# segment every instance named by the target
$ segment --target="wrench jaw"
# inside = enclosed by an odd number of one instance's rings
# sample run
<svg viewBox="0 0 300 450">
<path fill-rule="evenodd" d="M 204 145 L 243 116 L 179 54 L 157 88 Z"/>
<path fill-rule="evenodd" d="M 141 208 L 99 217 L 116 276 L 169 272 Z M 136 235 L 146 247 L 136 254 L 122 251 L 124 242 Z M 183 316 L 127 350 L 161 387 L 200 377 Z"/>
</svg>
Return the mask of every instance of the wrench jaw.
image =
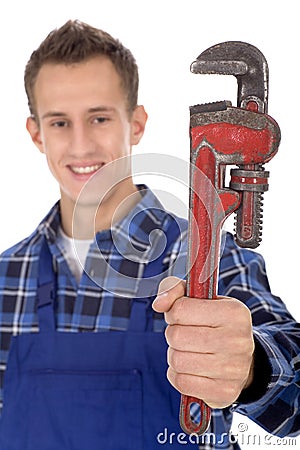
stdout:
<svg viewBox="0 0 300 450">
<path fill-rule="evenodd" d="M 213 46 L 201 53 L 191 65 L 191 72 L 197 74 L 209 74 L 232 75 L 236 77 L 238 85 L 237 106 L 242 108 L 264 113 L 267 113 L 269 74 L 267 61 L 262 53 L 254 45 L 239 41 L 227 41 Z"/>
<path fill-rule="evenodd" d="M 241 202 L 239 207 L 236 212 L 235 225 L 235 240 L 239 247 L 256 249 L 262 241 L 263 217 L 263 195 L 268 189 L 268 184 L 269 172 L 264 170 L 262 164 L 258 164 L 253 166 L 253 170 L 235 169 L 231 169 L 231 175 L 230 188 L 240 192 L 241 198 Z"/>
</svg>

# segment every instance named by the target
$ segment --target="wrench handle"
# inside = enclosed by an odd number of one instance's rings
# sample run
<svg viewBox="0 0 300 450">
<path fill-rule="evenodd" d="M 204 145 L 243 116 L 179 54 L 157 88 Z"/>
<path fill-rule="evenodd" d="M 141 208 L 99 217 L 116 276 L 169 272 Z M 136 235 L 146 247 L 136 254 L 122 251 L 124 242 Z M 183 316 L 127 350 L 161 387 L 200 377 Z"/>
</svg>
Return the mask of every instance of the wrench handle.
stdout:
<svg viewBox="0 0 300 450">
<path fill-rule="evenodd" d="M 200 188 L 207 180 L 203 178 L 202 171 L 195 170 L 191 175 L 193 187 L 190 193 L 191 214 L 189 224 L 189 262 L 190 270 L 187 277 L 187 296 L 192 298 L 199 299 L 194 301 L 201 301 L 201 299 L 211 299 L 216 297 L 216 289 L 218 273 L 218 261 L 221 218 L 216 213 L 220 200 L 214 189 L 207 185 L 205 191 L 205 198 L 200 198 L 198 194 Z M 203 400 L 190 396 L 182 394 L 181 399 L 179 415 L 180 427 L 188 434 L 193 434 L 201 435 L 208 429 L 210 422 L 211 414 L 211 410 Z M 191 407 L 197 405 L 200 407 L 200 420 L 194 419 Z"/>
<path fill-rule="evenodd" d="M 211 414 L 211 410 L 209 406 L 207 406 L 205 402 L 194 397 L 183 395 L 181 397 L 180 411 L 179 416 L 181 428 L 188 434 L 195 433 L 193 434 L 202 435 L 208 429 L 210 422 Z M 200 417 L 199 421 L 193 420 L 191 412 L 191 408 L 194 404 L 198 404 L 200 408 Z"/>
<path fill-rule="evenodd" d="M 180 404 L 179 419 L 181 428 L 188 434 L 195 434 L 200 435 L 204 434 L 210 425 L 211 415 L 211 409 L 204 401 L 195 397 L 182 394 Z M 188 289 L 187 293 L 189 297 L 198 296 L 201 298 L 207 298 L 216 297 L 211 295 L 211 289 L 215 291 L 216 285 L 216 281 L 217 271 L 215 270 L 211 277 L 203 283 L 195 283 L 194 285 L 188 284 Z M 191 407 L 196 405 L 200 406 L 200 415 L 199 420 L 194 420 Z M 191 273 L 189 277 L 190 282 Z"/>
<path fill-rule="evenodd" d="M 216 161 L 212 148 L 203 146 L 200 151 L 196 148 L 191 151 L 194 162 L 191 166 L 190 181 L 191 179 L 190 201 L 188 266 L 190 270 L 187 276 L 187 296 L 196 299 L 195 301 L 201 301 L 201 299 L 215 299 L 217 295 L 218 272 L 221 234 L 221 228 L 224 220 L 237 206 L 239 202 L 239 194 L 233 191 L 217 189 L 215 185 Z M 181 400 L 179 417 L 181 428 L 188 434 L 192 433 L 203 434 L 210 425 L 211 411 L 204 401 L 187 395 L 182 395 Z M 198 404 L 200 408 L 200 420 L 193 420 L 191 408 L 192 404 Z M 219 178 L 223 178 L 223 173 L 221 168 Z"/>
</svg>

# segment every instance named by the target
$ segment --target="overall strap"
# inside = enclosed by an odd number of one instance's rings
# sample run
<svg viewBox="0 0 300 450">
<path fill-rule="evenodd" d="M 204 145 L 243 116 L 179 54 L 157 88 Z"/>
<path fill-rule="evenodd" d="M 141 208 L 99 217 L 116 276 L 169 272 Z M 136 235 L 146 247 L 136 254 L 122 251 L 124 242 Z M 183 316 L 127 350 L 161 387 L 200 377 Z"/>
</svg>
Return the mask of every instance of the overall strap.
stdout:
<svg viewBox="0 0 300 450">
<path fill-rule="evenodd" d="M 131 310 L 128 328 L 128 331 L 150 331 L 152 328 L 152 319 L 151 321 L 152 314 L 150 314 L 150 308 L 151 298 L 133 298 L 132 301 Z"/>
<path fill-rule="evenodd" d="M 49 248 L 46 238 L 44 237 L 40 252 L 39 260 L 38 273 L 37 296 L 37 310 L 40 332 L 51 331 L 55 331 L 56 327 L 55 322 L 55 303 L 56 283 L 56 279 L 53 267 L 52 255 Z"/>
<path fill-rule="evenodd" d="M 158 289 L 158 283 L 163 277 L 163 273 L 165 269 L 163 262 L 171 246 L 177 239 L 181 232 L 180 226 L 176 219 L 177 218 L 171 218 L 168 228 L 164 231 L 166 239 L 166 244 L 164 250 L 158 258 L 150 262 L 146 265 L 143 273 L 143 277 L 140 281 L 137 297 L 132 300 L 132 304 L 128 330 L 133 331 L 151 331 L 153 327 L 153 313 L 151 305 L 154 298 L 146 294 L 152 293 L 154 283 Z"/>
</svg>

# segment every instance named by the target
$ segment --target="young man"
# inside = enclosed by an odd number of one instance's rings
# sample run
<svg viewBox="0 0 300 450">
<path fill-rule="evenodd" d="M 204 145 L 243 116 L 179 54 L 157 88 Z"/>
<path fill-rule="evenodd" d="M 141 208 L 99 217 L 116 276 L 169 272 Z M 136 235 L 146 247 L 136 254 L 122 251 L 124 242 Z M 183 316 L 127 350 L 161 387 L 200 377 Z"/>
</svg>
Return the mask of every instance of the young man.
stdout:
<svg viewBox="0 0 300 450">
<path fill-rule="evenodd" d="M 52 32 L 32 55 L 26 67 L 25 84 L 31 114 L 27 121 L 27 128 L 35 145 L 46 156 L 50 170 L 60 185 L 61 198 L 31 236 L 3 253 L 0 262 L 0 331 L 1 373 L 5 375 L 3 390 L 3 411 L 0 423 L 0 448 L 7 450 L 155 449 L 160 447 L 181 448 L 183 436 L 178 424 L 179 392 L 202 399 L 214 409 L 208 437 L 224 449 L 237 448 L 230 440 L 229 430 L 233 410 L 247 415 L 270 432 L 280 435 L 295 433 L 299 427 L 297 394 L 299 341 L 297 325 L 281 301 L 270 293 L 262 259 L 258 254 L 236 248 L 231 235 L 227 235 L 221 262 L 218 299 L 197 301 L 185 297 L 184 280 L 186 265 L 187 221 L 168 214 L 147 186 L 135 186 L 130 169 L 131 146 L 139 144 L 148 118 L 144 108 L 137 104 L 138 74 L 136 63 L 130 52 L 108 34 L 77 21 L 69 21 L 61 28 Z M 197 448 L 206 439 L 186 437 L 186 448 Z"/>
</svg>

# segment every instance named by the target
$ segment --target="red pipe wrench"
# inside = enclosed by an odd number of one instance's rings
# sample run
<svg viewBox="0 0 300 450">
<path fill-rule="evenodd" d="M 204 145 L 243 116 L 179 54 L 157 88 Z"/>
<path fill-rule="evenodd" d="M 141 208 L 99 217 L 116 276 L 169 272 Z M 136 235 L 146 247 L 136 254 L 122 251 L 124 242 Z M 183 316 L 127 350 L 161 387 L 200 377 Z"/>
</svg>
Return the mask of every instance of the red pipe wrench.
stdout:
<svg viewBox="0 0 300 450">
<path fill-rule="evenodd" d="M 208 73 L 232 75 L 236 76 L 238 84 L 238 94 L 237 107 L 233 107 L 230 102 L 226 101 L 190 107 L 190 130 L 190 193 L 188 274 L 187 281 L 187 295 L 194 298 L 205 299 L 213 299 L 217 297 L 218 270 L 220 254 L 221 232 L 223 223 L 232 212 L 236 211 L 236 223 L 235 238 L 238 246 L 256 248 L 261 240 L 262 218 L 262 195 L 268 188 L 268 172 L 264 170 L 263 164 L 268 162 L 277 152 L 280 140 L 280 130 L 276 122 L 267 113 L 268 77 L 268 67 L 265 58 L 257 48 L 247 43 L 232 41 L 216 45 L 203 52 L 191 66 L 191 72 L 204 74 Z M 180 409 L 180 423 L 183 430 L 188 433 L 203 434 L 209 426 L 211 413 L 210 408 L 201 400 L 182 394 Z M 200 421 L 195 421 L 191 415 L 191 406 L 195 403 L 200 406 Z M 226 187 L 226 169 L 228 165 L 238 166 L 231 170 L 231 180 Z"/>
</svg>

